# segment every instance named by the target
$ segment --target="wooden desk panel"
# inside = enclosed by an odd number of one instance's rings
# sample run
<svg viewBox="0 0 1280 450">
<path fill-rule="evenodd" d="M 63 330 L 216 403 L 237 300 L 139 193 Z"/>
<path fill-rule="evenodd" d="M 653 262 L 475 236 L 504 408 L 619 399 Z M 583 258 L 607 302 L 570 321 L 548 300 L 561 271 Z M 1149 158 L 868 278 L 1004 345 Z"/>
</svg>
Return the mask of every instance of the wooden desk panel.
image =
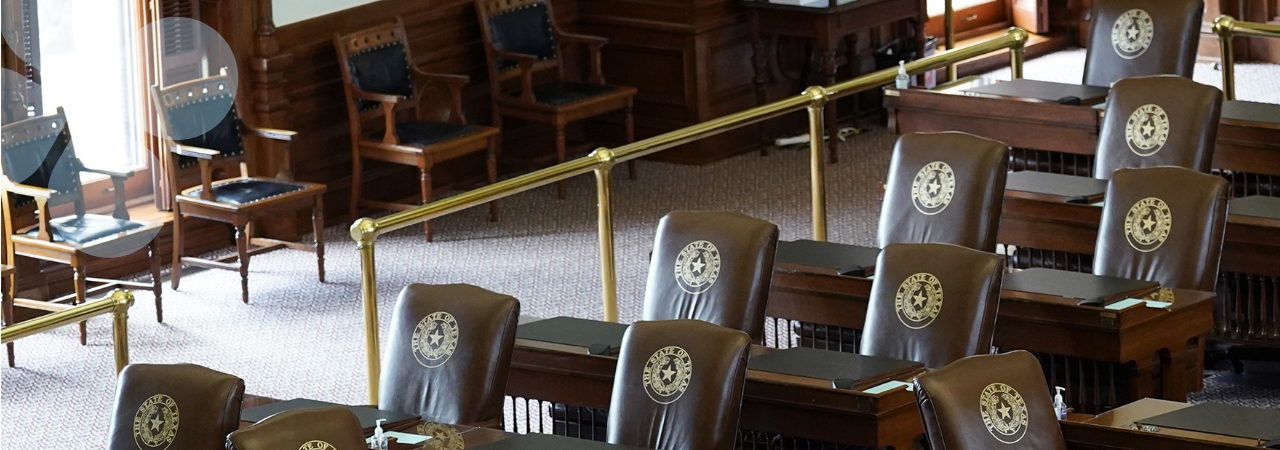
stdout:
<svg viewBox="0 0 1280 450">
<path fill-rule="evenodd" d="M 1061 421 L 1062 432 L 1071 450 L 1094 450 L 1132 448 L 1183 450 L 1216 450 L 1258 448 L 1256 440 L 1221 435 L 1165 428 L 1154 431 L 1144 431 L 1131 429 L 1135 421 L 1178 410 L 1190 406 L 1184 403 L 1153 399 L 1143 399 L 1097 416 L 1078 420 Z"/>
</svg>

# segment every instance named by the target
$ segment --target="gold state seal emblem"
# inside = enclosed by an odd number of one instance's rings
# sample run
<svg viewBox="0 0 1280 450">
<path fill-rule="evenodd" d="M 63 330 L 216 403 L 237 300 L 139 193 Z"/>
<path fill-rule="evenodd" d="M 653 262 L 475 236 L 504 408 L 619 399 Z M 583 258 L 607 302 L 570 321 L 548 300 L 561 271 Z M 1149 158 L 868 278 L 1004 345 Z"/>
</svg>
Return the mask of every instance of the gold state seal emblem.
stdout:
<svg viewBox="0 0 1280 450">
<path fill-rule="evenodd" d="M 660 404 L 669 404 L 680 398 L 687 388 L 690 380 L 692 369 L 692 362 L 690 357 L 684 349 L 676 346 L 670 346 L 657 350 L 648 360 L 643 371 L 643 383 L 645 391 L 651 399 Z"/>
<path fill-rule="evenodd" d="M 955 176 L 950 166 L 944 162 L 936 161 L 928 164 L 919 170 L 913 181 L 912 188 L 912 198 L 914 206 L 922 213 L 928 215 L 935 215 L 943 211 L 950 203 L 954 195 L 956 183 Z"/>
<path fill-rule="evenodd" d="M 424 436 L 429 436 L 433 439 L 426 441 L 429 447 L 436 450 L 460 450 L 465 448 L 465 442 L 463 436 L 452 426 L 434 422 L 420 422 L 416 428 L 416 434 Z"/>
<path fill-rule="evenodd" d="M 980 412 L 984 424 L 994 438 L 1005 444 L 1013 444 L 1019 442 L 1026 433 L 1028 426 L 1028 413 L 1026 405 L 1022 397 L 1014 388 L 1002 383 L 992 383 L 982 390 L 980 401 Z"/>
<path fill-rule="evenodd" d="M 1167 239 L 1171 231 L 1171 211 L 1167 204 L 1159 198 L 1149 197 L 1138 201 L 1130 209 L 1125 217 L 1124 231 L 1129 244 L 1135 249 L 1141 252 L 1151 252 L 1160 247 Z"/>
<path fill-rule="evenodd" d="M 459 334 L 457 321 L 450 313 L 439 311 L 430 314 L 422 319 L 415 328 L 411 342 L 412 350 L 416 360 L 422 365 L 429 368 L 438 367 L 446 363 L 457 347 Z"/>
<path fill-rule="evenodd" d="M 1145 157 L 1153 155 L 1160 151 L 1167 141 L 1170 131 L 1170 124 L 1168 115 L 1160 106 L 1153 104 L 1147 104 L 1134 111 L 1128 119 L 1125 132 L 1126 140 L 1131 151 L 1140 156 Z"/>
<path fill-rule="evenodd" d="M 141 450 L 162 450 L 168 448 L 175 438 L 179 423 L 179 411 L 178 406 L 172 398 L 163 394 L 157 394 L 146 399 L 136 411 L 133 426 L 133 433 L 136 443 Z"/>
<path fill-rule="evenodd" d="M 720 254 L 714 244 L 704 240 L 697 240 L 685 246 L 676 259 L 674 270 L 675 279 L 679 287 L 687 293 L 696 294 L 706 291 L 714 284 L 718 277 L 721 265 Z"/>
<path fill-rule="evenodd" d="M 334 446 L 325 441 L 319 440 L 312 440 L 307 442 L 300 446 L 298 450 L 337 450 Z"/>
<path fill-rule="evenodd" d="M 895 308 L 897 316 L 904 325 L 912 329 L 920 329 L 929 325 L 939 315 L 943 302 L 943 291 L 939 280 L 931 274 L 925 273 L 918 273 L 912 275 L 902 282 L 895 296 Z"/>
<path fill-rule="evenodd" d="M 1154 33 L 1154 25 L 1151 16 L 1142 9 L 1130 9 L 1117 18 L 1112 28 L 1111 37 L 1113 47 L 1119 57 L 1126 59 L 1135 59 L 1147 51 L 1153 41 Z"/>
</svg>

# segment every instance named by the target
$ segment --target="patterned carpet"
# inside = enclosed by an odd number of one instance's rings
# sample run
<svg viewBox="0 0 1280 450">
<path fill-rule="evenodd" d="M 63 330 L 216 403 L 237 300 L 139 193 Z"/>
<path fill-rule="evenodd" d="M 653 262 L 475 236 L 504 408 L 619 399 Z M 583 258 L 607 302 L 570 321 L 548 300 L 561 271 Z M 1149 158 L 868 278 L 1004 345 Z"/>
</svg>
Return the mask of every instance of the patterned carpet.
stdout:
<svg viewBox="0 0 1280 450">
<path fill-rule="evenodd" d="M 366 383 L 358 256 L 344 227 L 327 229 L 329 283 L 317 282 L 313 255 L 284 249 L 254 257 L 251 266 L 251 304 L 241 304 L 236 274 L 222 271 L 194 271 L 185 276 L 180 291 L 164 290 L 166 323 L 154 323 L 154 300 L 140 291 L 129 324 L 132 362 L 195 363 L 243 377 L 250 393 L 279 398 L 305 397 L 343 403 L 365 402 Z M 487 223 L 487 208 L 474 208 L 436 221 L 436 243 L 425 243 L 417 226 L 383 237 L 377 245 L 382 329 L 386 331 L 390 309 L 399 290 L 410 283 L 470 283 L 520 298 L 524 314 L 546 317 L 560 315 L 601 318 L 594 179 L 580 176 L 569 182 L 569 199 L 556 201 L 554 187 L 541 188 L 501 202 L 502 222 Z M 805 238 L 810 233 L 807 150 L 783 149 L 763 158 L 753 152 L 708 166 L 688 167 L 641 161 L 639 181 L 614 180 L 615 230 L 621 320 L 628 322 L 638 319 L 649 253 L 658 219 L 671 210 L 734 210 L 779 224 L 782 239 Z M 90 345 L 79 347 L 74 326 L 18 341 L 18 367 L 0 369 L 0 406 L 5 412 L 0 440 L 6 448 L 101 448 L 105 440 L 115 388 L 108 318 L 89 321 Z M 873 242 L 883 182 L 894 137 L 876 128 L 840 146 L 841 163 L 828 168 L 830 236 L 833 241 L 867 245 Z M 1241 98 L 1280 102 L 1280 66 L 1244 64 L 1238 69 Z M 1259 390 L 1209 381 L 1196 401 L 1217 400 L 1280 408 L 1280 390 Z M 1027 63 L 1028 77 L 1078 82 L 1083 51 L 1065 51 Z M 1212 83 L 1219 74 L 1206 65 L 1198 66 L 1197 79 Z M 59 424 L 56 438 L 48 437 L 49 424 Z"/>
</svg>

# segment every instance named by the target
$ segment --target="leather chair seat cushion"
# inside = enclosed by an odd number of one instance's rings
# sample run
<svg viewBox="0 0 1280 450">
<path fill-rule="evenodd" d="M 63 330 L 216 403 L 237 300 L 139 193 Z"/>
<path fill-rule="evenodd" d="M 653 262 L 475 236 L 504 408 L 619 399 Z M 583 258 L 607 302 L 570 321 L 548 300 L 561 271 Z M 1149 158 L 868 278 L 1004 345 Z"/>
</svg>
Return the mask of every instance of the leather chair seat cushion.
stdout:
<svg viewBox="0 0 1280 450">
<path fill-rule="evenodd" d="M 458 138 L 478 132 L 482 128 L 474 125 L 462 125 L 443 122 L 427 121 L 416 121 L 412 122 L 397 123 L 396 128 L 397 138 L 402 145 L 421 146 L 429 146 Z M 373 135 L 369 138 L 381 141 L 380 132 Z"/>
<path fill-rule="evenodd" d="M 540 60 L 555 59 L 557 51 L 547 4 L 539 2 L 493 15 L 488 18 L 491 39 L 496 47 L 502 50 L 516 53 L 532 55 Z M 497 57 L 498 71 L 505 71 L 518 67 L 518 62 Z"/>
<path fill-rule="evenodd" d="M 226 182 L 213 186 L 214 200 L 220 203 L 225 203 L 237 205 L 244 205 L 305 189 L 306 185 L 270 180 L 246 179 Z M 203 189 L 195 189 L 185 195 L 196 198 L 201 196 Z"/>
<path fill-rule="evenodd" d="M 83 216 L 71 216 L 54 219 L 50 221 L 52 238 L 56 242 L 62 242 L 76 246 L 80 246 L 127 231 L 143 227 L 143 223 L 119 219 L 113 217 L 93 214 L 87 214 Z M 39 231 L 37 227 L 27 232 L 27 236 L 36 237 Z"/>
<path fill-rule="evenodd" d="M 564 81 L 559 81 L 534 87 L 534 94 L 538 103 L 558 106 L 578 102 L 617 91 L 618 87 L 591 83 Z"/>
<path fill-rule="evenodd" d="M 351 55 L 347 61 L 353 82 L 359 89 L 366 92 L 396 95 L 412 98 L 414 94 L 413 89 L 413 79 L 409 69 L 405 48 L 403 42 L 394 42 Z M 362 100 L 357 100 L 359 111 L 365 111 L 379 106 L 381 102 Z"/>
</svg>

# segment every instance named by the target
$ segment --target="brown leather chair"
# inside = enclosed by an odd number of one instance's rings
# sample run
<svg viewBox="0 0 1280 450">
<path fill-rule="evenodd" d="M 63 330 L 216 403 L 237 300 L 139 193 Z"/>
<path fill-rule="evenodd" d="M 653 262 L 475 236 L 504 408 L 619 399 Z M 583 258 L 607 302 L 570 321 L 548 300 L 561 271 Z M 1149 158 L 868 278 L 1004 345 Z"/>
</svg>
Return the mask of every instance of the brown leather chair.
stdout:
<svg viewBox="0 0 1280 450">
<path fill-rule="evenodd" d="M 734 448 L 750 347 L 750 337 L 743 332 L 696 320 L 635 322 L 626 332 L 618 362 L 611 399 L 607 442 L 660 450 L 728 450 Z"/>
<path fill-rule="evenodd" d="M 439 285 L 412 284 L 401 292 L 391 319 L 391 330 L 380 379 L 379 408 L 420 415 L 424 420 L 454 424 L 499 425 L 520 307 L 515 298 L 465 284 Z"/>
<path fill-rule="evenodd" d="M 745 331 L 757 342 L 762 339 L 767 296 L 770 287 L 779 230 L 776 225 L 738 213 L 675 211 L 662 218 L 658 227 L 646 288 L 642 320 L 700 319 L 718 325 Z"/>
<path fill-rule="evenodd" d="M 960 132 L 939 133 L 915 133 L 902 136 L 895 146 L 881 213 L 878 240 L 880 248 L 896 242 L 909 243 L 933 242 L 954 244 L 994 253 L 1008 167 L 1009 147 L 1003 143 Z"/>
<path fill-rule="evenodd" d="M 860 349 L 861 354 L 916 361 L 931 369 L 940 368 L 963 357 L 990 352 L 1003 272 L 1002 256 L 948 244 L 926 244 L 891 244 L 883 249 L 878 259 Z"/>
<path fill-rule="evenodd" d="M 119 374 L 112 422 L 108 439 L 108 450 L 222 450 L 228 434 L 236 430 L 240 423 L 240 415 L 245 386 L 240 378 L 193 364 L 162 365 L 158 364 L 130 364 Z"/>
<path fill-rule="evenodd" d="M 1067 448 L 1053 408 L 1048 386 L 1037 359 L 1025 350 L 1002 354 L 970 356 L 957 361 L 941 369 L 920 375 L 915 382 L 915 391 L 929 446 L 933 450 L 979 450 L 998 449 L 1021 450 L 1063 450 Z"/>
<path fill-rule="evenodd" d="M 1153 168 L 1117 170 L 1110 183 L 1104 205 L 1095 252 L 1094 274 L 1154 281 L 1167 288 L 1188 289 L 1213 292 L 1215 288 L 1226 224 L 1229 187 L 1226 179 L 1178 167 L 1157 167 Z"/>
<path fill-rule="evenodd" d="M 1106 87 L 1124 78 L 1162 74 L 1168 74 L 1191 78 L 1199 44 L 1201 24 L 1205 7 L 1203 0 L 1097 0 L 1093 2 L 1089 46 L 1086 58 L 1083 84 Z"/>
<path fill-rule="evenodd" d="M 1125 79 L 1117 82 L 1110 92 L 1100 133 L 1094 175 L 1098 179 L 1109 179 L 1116 169 L 1173 165 L 1209 173 L 1216 141 L 1223 94 L 1218 88 L 1198 83 L 1186 78 L 1165 75 Z"/>
<path fill-rule="evenodd" d="M 347 407 L 335 406 L 331 407 L 291 410 L 273 415 L 250 427 L 232 432 L 224 438 L 226 450 L 364 450 L 368 448 L 358 419 Z"/>
</svg>

